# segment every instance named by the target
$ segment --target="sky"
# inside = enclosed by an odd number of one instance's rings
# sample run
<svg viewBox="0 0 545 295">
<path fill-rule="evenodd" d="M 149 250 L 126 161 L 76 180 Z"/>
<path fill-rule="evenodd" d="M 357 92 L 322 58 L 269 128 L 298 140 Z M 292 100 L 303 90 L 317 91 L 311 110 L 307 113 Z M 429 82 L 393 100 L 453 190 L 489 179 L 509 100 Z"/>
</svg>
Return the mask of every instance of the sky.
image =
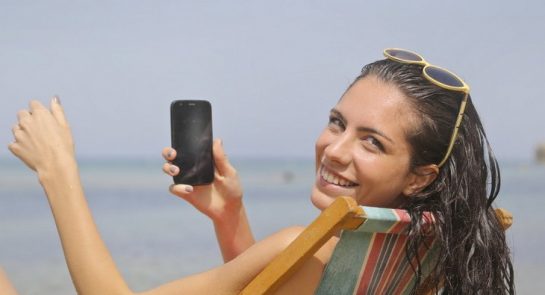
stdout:
<svg viewBox="0 0 545 295">
<path fill-rule="evenodd" d="M 327 122 L 329 111 L 365 64 L 382 58 L 382 48 L 401 47 L 420 52 L 430 62 L 452 70 L 467 82 L 495 153 L 501 159 L 533 159 L 536 144 L 545 141 L 545 100 L 543 96 L 545 69 L 545 1 L 533 1 L 300 1 L 42 1 L 0 0 L 0 158 L 10 156 L 7 146 L 12 140 L 11 127 L 15 124 L 17 111 L 27 107 L 29 99 L 37 99 L 47 104 L 53 95 L 59 95 L 74 134 L 77 153 L 79 157 L 146 158 L 159 157 L 162 147 L 170 145 L 169 104 L 174 99 L 206 99 L 212 102 L 215 137 L 222 138 L 227 154 L 240 157 L 313 157 L 315 140 Z"/>
</svg>

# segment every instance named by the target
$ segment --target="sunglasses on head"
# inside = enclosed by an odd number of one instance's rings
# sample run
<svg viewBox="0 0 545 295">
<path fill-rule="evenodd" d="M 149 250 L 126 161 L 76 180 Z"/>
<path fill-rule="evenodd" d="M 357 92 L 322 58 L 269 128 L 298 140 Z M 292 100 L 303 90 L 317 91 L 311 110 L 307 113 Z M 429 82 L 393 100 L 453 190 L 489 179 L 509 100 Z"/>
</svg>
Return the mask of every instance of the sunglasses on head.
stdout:
<svg viewBox="0 0 545 295">
<path fill-rule="evenodd" d="M 444 158 L 436 165 L 439 167 L 443 166 L 446 162 L 451 153 L 458 134 L 458 130 L 461 124 L 467 101 L 469 94 L 469 87 L 463 80 L 453 73 L 447 70 L 434 65 L 429 64 L 422 56 L 414 52 L 408 50 L 395 48 L 388 48 L 383 51 L 384 56 L 390 60 L 402 63 L 422 65 L 424 77 L 432 83 L 442 88 L 453 91 L 463 92 L 464 94 L 451 138 L 446 152 Z"/>
</svg>

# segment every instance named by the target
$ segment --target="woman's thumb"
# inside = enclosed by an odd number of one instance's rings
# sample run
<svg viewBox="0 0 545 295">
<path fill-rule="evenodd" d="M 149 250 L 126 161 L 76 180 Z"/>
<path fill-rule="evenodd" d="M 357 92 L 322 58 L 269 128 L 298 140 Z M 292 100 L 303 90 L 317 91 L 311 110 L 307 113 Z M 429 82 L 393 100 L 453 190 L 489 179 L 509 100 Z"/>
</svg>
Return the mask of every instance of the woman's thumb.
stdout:
<svg viewBox="0 0 545 295">
<path fill-rule="evenodd" d="M 235 170 L 234 169 L 229 162 L 227 156 L 224 151 L 222 141 L 221 139 L 215 139 L 213 145 L 213 149 L 214 161 L 217 169 L 220 175 L 226 175 L 231 173 Z"/>
</svg>

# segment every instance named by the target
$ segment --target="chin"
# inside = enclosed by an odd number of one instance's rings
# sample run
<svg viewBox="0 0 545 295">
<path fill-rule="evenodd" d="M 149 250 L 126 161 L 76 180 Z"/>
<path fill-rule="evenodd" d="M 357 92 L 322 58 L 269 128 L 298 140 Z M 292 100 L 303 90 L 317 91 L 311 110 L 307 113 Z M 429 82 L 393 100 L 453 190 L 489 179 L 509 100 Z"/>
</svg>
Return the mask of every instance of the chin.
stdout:
<svg viewBox="0 0 545 295">
<path fill-rule="evenodd" d="M 314 206 L 320 210 L 323 210 L 333 203 L 333 202 L 336 198 L 337 197 L 332 197 L 328 195 L 327 195 L 315 188 L 314 187 L 311 196 L 311 201 Z"/>
</svg>

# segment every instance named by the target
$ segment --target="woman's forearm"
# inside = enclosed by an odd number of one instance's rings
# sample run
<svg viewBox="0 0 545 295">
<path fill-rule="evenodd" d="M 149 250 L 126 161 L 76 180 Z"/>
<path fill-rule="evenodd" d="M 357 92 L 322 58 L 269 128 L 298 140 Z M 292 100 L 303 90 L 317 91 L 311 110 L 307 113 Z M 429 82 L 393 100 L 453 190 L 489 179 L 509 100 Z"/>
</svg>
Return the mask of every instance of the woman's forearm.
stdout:
<svg viewBox="0 0 545 295">
<path fill-rule="evenodd" d="M 70 273 L 78 294 L 127 294 L 131 293 L 128 287 L 119 272 L 106 246 L 101 238 L 88 207 L 81 184 L 76 160 L 70 157 L 61 158 L 46 171 L 39 171 L 39 178 L 47 196 L 57 227 Z"/>
<path fill-rule="evenodd" d="M 215 166 L 216 167 L 214 181 L 208 185 L 191 186 L 182 184 L 174 185 L 170 186 L 170 191 L 174 194 L 186 200 L 198 210 L 210 218 L 214 225 L 219 246 L 225 262 L 230 261 L 255 243 L 242 200 L 243 190 L 236 170 L 230 163 L 224 152 L 221 140 L 215 140 L 213 146 L 213 151 Z M 183 173 L 184 168 L 175 166 L 173 163 L 177 156 L 177 151 L 169 147 L 163 149 L 162 155 L 167 162 L 163 166 L 163 171 L 170 176 L 176 176 L 179 172 Z"/>
<path fill-rule="evenodd" d="M 18 111 L 18 121 L 12 129 L 14 140 L 7 148 L 31 169 L 36 172 L 47 196 L 55 220 L 72 280 L 79 294 L 132 294 L 117 268 L 95 225 L 86 201 L 80 179 L 71 132 L 58 98 L 53 98 L 49 109 L 37 101 L 31 101 L 29 109 Z M 156 288 L 145 294 L 211 294 L 211 288 L 217 288 L 219 284 L 223 293 L 232 294 L 252 276 L 253 272 L 240 275 L 230 269 L 259 269 L 260 265 L 255 266 L 256 259 L 246 259 L 235 267 L 226 266 L 187 278 L 180 279 Z M 232 192 L 240 190 L 235 169 L 229 169 L 234 176 L 226 178 L 233 188 L 228 190 Z M 244 213 L 241 219 L 247 223 L 242 228 L 250 230 Z M 201 194 L 210 196 L 210 185 Z M 269 257 L 255 254 L 258 258 Z M 207 199 L 195 198 L 200 200 L 206 203 Z M 224 279 L 232 275 L 228 281 Z"/>
<path fill-rule="evenodd" d="M 224 262 L 230 261 L 246 250 L 254 244 L 256 243 L 252 232 L 249 223 L 244 206 L 241 204 L 240 208 L 231 212 L 230 214 L 226 214 L 221 220 L 214 220 L 214 226 L 217 238 Z"/>
</svg>

